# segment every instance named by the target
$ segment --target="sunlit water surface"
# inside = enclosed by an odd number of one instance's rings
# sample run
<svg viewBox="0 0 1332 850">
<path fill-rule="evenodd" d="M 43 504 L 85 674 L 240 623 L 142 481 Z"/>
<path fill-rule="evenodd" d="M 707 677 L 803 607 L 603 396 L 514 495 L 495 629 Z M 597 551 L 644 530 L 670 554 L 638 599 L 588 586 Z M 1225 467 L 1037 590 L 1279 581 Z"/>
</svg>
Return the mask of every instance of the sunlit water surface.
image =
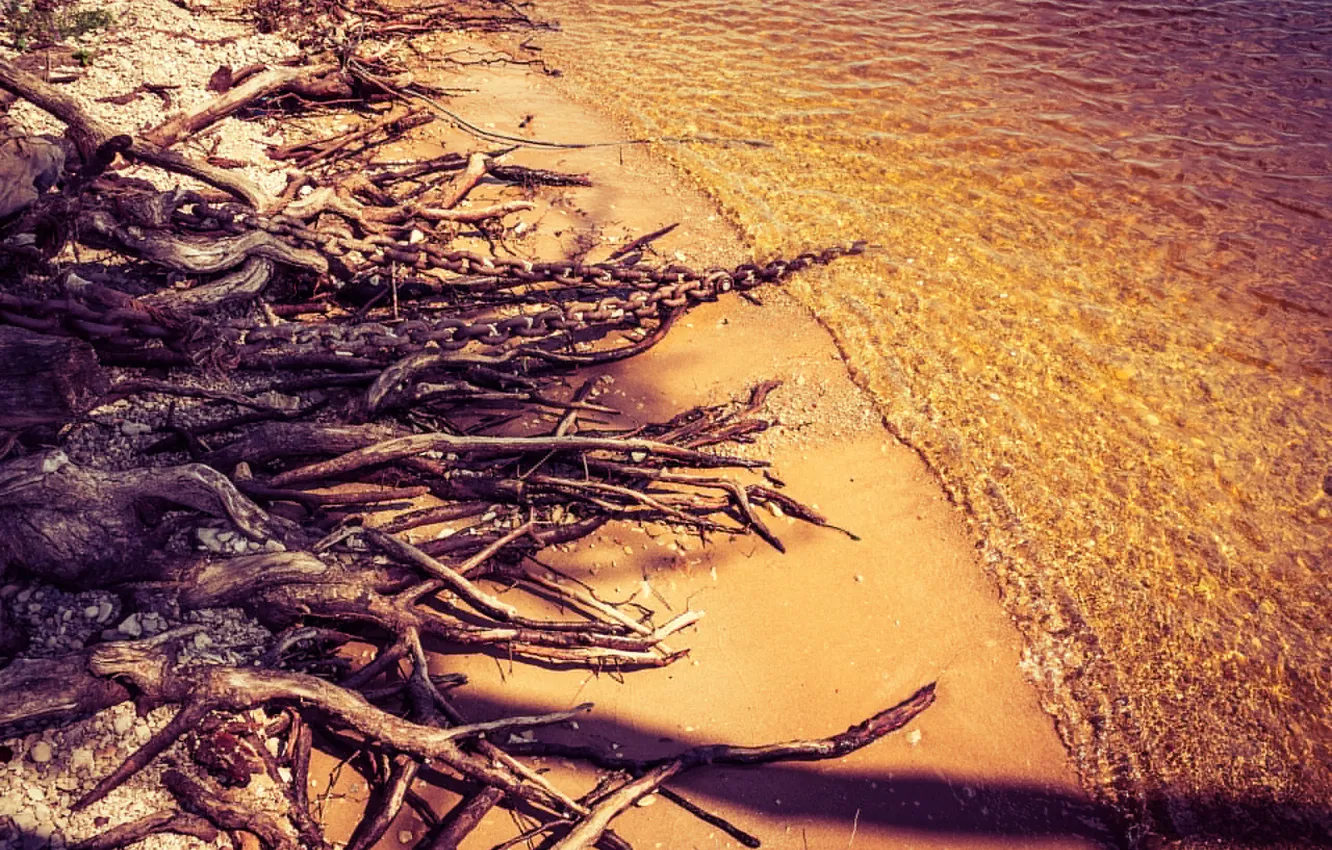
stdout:
<svg viewBox="0 0 1332 850">
<path fill-rule="evenodd" d="M 1213 802 L 1281 800 L 1323 807 L 1331 787 L 1329 614 L 1332 321 L 1332 18 L 1325 3 L 1054 0 L 767 2 L 756 0 L 542 0 L 566 32 L 542 43 L 571 80 L 642 133 L 757 138 L 774 147 L 688 145 L 663 150 L 712 191 L 746 231 L 760 257 L 862 237 L 883 247 L 876 255 L 803 277 L 793 288 L 829 327 L 893 428 L 924 455 L 976 519 L 992 570 L 1030 645 L 1029 666 L 1088 784 L 1127 803 L 1167 789 L 1173 802 L 1152 807 L 1188 831 Z"/>
</svg>

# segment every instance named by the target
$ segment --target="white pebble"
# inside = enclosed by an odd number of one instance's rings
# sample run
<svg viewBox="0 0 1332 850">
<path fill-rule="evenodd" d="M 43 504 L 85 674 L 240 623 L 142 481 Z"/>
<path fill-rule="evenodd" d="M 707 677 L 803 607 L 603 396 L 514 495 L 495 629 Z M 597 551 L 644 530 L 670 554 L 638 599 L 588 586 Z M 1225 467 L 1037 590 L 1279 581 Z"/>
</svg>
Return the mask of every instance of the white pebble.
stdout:
<svg viewBox="0 0 1332 850">
<path fill-rule="evenodd" d="M 39 764 L 44 764 L 50 762 L 53 756 L 53 751 L 51 745 L 44 741 L 38 741 L 32 748 L 29 754 L 32 761 Z M 34 786 L 30 786 L 30 795 L 32 790 L 40 790 Z M 42 797 L 33 797 L 33 799 L 42 799 Z"/>
<path fill-rule="evenodd" d="M 117 714 L 113 721 L 112 728 L 115 733 L 122 736 L 127 734 L 133 727 L 135 718 L 132 712 L 122 712 Z"/>
<path fill-rule="evenodd" d="M 922 738 L 922 732 L 918 729 L 913 729 L 905 734 L 905 739 L 908 744 L 912 746 L 917 746 L 920 742 Z"/>
<path fill-rule="evenodd" d="M 70 766 L 71 770 L 78 772 L 88 773 L 93 770 L 94 764 L 93 753 L 89 748 L 81 747 L 74 750 L 71 755 Z"/>
</svg>

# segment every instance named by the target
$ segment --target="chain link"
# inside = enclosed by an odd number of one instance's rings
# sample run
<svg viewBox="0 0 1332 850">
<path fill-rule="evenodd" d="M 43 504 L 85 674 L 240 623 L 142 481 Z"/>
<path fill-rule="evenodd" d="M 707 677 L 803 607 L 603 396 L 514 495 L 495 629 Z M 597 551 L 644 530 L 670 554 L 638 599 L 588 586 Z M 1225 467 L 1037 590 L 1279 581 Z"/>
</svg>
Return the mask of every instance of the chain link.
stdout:
<svg viewBox="0 0 1332 850">
<path fill-rule="evenodd" d="M 603 327 L 632 327 L 733 291 L 741 292 L 782 280 L 803 269 L 864 251 L 864 242 L 772 261 L 764 266 L 747 263 L 733 269 L 711 268 L 700 272 L 678 264 L 659 267 L 566 261 L 538 262 L 491 258 L 426 243 L 411 244 L 375 234 L 364 238 L 313 230 L 302 222 L 283 216 L 262 216 L 232 205 L 211 206 L 195 197 L 192 213 L 176 208 L 175 217 L 188 226 L 241 232 L 255 229 L 337 258 L 359 275 L 381 269 L 387 274 L 395 266 L 419 271 L 436 270 L 485 282 L 468 286 L 471 294 L 526 288 L 533 291 L 531 300 L 550 300 L 512 316 L 434 317 L 410 316 L 394 323 L 285 322 L 268 327 L 240 321 L 224 322 L 207 329 L 214 342 L 234 346 L 242 353 L 275 350 L 285 353 L 325 353 L 398 357 L 428 348 L 458 350 L 471 346 L 493 349 L 520 340 Z M 0 322 L 44 333 L 66 333 L 127 347 L 157 339 L 169 344 L 200 333 L 185 323 L 133 303 L 100 304 L 77 297 L 38 299 L 0 292 Z"/>
</svg>

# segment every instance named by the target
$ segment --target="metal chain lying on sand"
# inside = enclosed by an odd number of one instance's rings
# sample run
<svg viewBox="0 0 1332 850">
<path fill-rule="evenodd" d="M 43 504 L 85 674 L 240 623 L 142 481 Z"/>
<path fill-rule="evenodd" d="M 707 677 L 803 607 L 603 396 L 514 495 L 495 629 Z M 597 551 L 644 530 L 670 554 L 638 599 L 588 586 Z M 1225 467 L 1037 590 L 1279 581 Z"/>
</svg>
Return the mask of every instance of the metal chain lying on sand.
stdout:
<svg viewBox="0 0 1332 850">
<path fill-rule="evenodd" d="M 326 321 L 264 325 L 238 320 L 211 324 L 207 329 L 210 343 L 231 345 L 252 353 L 277 347 L 290 354 L 321 352 L 346 355 L 402 356 L 429 348 L 457 350 L 470 346 L 495 349 L 513 342 L 596 328 L 634 327 L 732 291 L 741 292 L 784 279 L 801 270 L 865 251 L 864 243 L 834 247 L 760 265 L 746 263 L 731 269 L 713 268 L 697 271 L 678 264 L 656 267 L 640 264 L 541 262 L 491 258 L 464 251 L 450 251 L 429 242 L 410 242 L 372 234 L 363 239 L 312 229 L 291 217 L 258 215 L 234 207 L 214 208 L 194 199 L 194 213 L 181 212 L 178 199 L 164 216 L 158 209 L 157 222 L 169 217 L 229 233 L 265 233 L 288 245 L 305 245 L 363 276 L 376 270 L 448 273 L 466 279 L 470 301 L 434 316 L 409 308 L 407 317 L 392 321 L 345 323 Z M 197 326 L 102 286 L 85 285 L 64 297 L 41 299 L 0 292 L 0 322 L 44 333 L 68 333 L 130 349 L 156 339 L 170 345 L 199 332 Z M 497 316 L 478 296 L 517 289 L 525 290 L 517 315 Z M 120 239 L 147 243 L 146 231 L 137 227 Z M 115 236 L 122 228 L 101 223 L 100 232 Z M 453 281 L 440 277 L 437 285 L 447 289 Z M 105 221 L 106 213 L 97 210 L 93 221 Z"/>
</svg>

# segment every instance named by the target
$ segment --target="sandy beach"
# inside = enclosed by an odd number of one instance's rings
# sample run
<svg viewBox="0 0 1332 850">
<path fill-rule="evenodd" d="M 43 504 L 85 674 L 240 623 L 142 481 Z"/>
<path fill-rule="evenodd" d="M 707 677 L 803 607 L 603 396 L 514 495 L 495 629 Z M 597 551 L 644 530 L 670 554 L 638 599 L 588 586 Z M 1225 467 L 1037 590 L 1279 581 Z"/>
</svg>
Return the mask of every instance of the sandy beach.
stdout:
<svg viewBox="0 0 1332 850">
<path fill-rule="evenodd" d="M 1118 822 L 1084 795 L 1063 745 L 1028 679 L 1022 646 L 960 513 L 918 455 L 897 441 L 851 378 L 831 337 L 806 309 L 780 290 L 763 289 L 757 305 L 733 296 L 690 311 L 661 343 L 641 357 L 593 371 L 603 379 L 597 401 L 621 410 L 620 425 L 662 421 L 684 409 L 742 398 L 758 382 L 779 381 L 765 408 L 776 424 L 744 451 L 772 461 L 771 477 L 843 530 L 810 527 L 776 513 L 769 523 L 788 549 L 783 555 L 754 537 L 683 538 L 666 527 L 607 525 L 586 542 L 539 555 L 542 562 L 596 586 L 606 598 L 635 602 L 665 619 L 688 609 L 706 612 L 699 624 L 670 642 L 690 655 L 667 667 L 618 675 L 544 669 L 482 655 L 438 653 L 434 669 L 469 676 L 457 704 L 476 720 L 596 704 L 587 718 L 543 736 L 578 732 L 645 757 L 708 742 L 754 743 L 831 735 L 903 699 L 925 684 L 937 683 L 937 702 L 905 730 L 845 759 L 810 765 L 700 771 L 672 788 L 774 848 L 1094 847 L 1113 841 Z M 531 199 L 510 248 L 529 256 L 602 260 L 615 248 L 671 223 L 680 226 L 652 246 L 662 260 L 701 266 L 746 262 L 752 254 L 714 203 L 663 162 L 655 145 L 600 144 L 582 149 L 519 148 L 506 156 L 513 164 L 589 175 L 592 188 L 478 187 L 472 204 Z M 416 72 L 458 92 L 447 107 L 474 125 L 507 135 L 580 144 L 624 142 L 629 131 L 566 94 L 537 70 L 504 63 L 458 68 L 440 58 L 462 50 L 485 56 L 494 46 L 475 37 L 452 34 L 415 39 Z M 59 737 L 39 732 L 4 744 L 14 756 L 0 766 L 0 790 L 11 801 L 25 788 L 41 788 L 46 842 L 82 840 L 153 791 L 151 770 L 75 822 L 60 805 L 117 757 L 116 735 L 147 737 L 165 718 L 130 718 L 124 705 L 88 722 L 77 741 L 97 757 L 70 787 L 73 767 Z M 654 794 L 616 822 L 617 831 L 637 847 L 732 847 L 739 839 Z M 326 786 L 335 764 L 327 756 L 315 764 L 331 839 L 345 842 L 364 802 L 365 783 L 344 769 Z M 440 119 L 383 150 L 381 158 L 407 162 L 478 148 L 477 139 Z M 463 846 L 485 848 L 514 837 L 515 820 L 496 809 Z M 379 846 L 411 846 L 425 831 L 419 819 L 405 811 Z M 422 793 L 442 811 L 458 799 L 446 781 Z M 282 129 L 287 142 L 328 130 L 326 122 Z M 540 766 L 575 783 L 591 779 L 550 758 Z M 142 847 L 202 847 L 193 839 L 155 836 Z"/>
<path fill-rule="evenodd" d="M 702 609 L 708 616 L 682 642 L 691 658 L 663 670 L 632 673 L 622 680 L 467 659 L 464 668 L 442 658 L 439 669 L 467 672 L 478 717 L 500 705 L 546 710 L 592 700 L 598 708 L 582 726 L 654 754 L 689 744 L 725 740 L 779 740 L 837 731 L 931 681 L 939 682 L 939 700 L 910 732 L 844 761 L 805 768 L 718 772 L 682 783 L 681 791 L 778 848 L 827 847 L 857 847 L 1089 847 L 1108 837 L 1099 812 L 1082 795 L 1054 729 L 1021 670 L 1021 647 L 953 505 L 919 458 L 892 437 L 854 383 L 829 336 L 807 311 L 780 292 L 762 293 L 762 308 L 734 298 L 693 311 L 651 352 L 604 372 L 615 380 L 601 400 L 624 411 L 631 424 L 663 419 L 684 408 L 742 397 L 757 381 L 780 380 L 769 405 L 781 424 L 761 436 L 752 453 L 769 459 L 788 489 L 861 538 L 774 521 L 789 550 L 783 556 L 755 539 L 718 540 L 682 551 L 667 549 L 670 540 L 614 525 L 595 537 L 595 546 L 557 555 L 556 565 L 605 589 L 612 598 L 634 597 L 657 610 Z M 640 145 L 569 151 L 516 151 L 515 163 L 591 175 L 593 188 L 568 190 L 530 213 L 538 255 L 569 248 L 581 238 L 601 240 L 587 257 L 594 261 L 633 238 L 678 221 L 680 227 L 655 246 L 662 255 L 705 265 L 745 259 L 748 251 L 713 203 Z M 627 132 L 530 70 L 499 67 L 448 79 L 466 92 L 449 103 L 469 121 L 507 134 L 581 143 L 624 139 Z M 618 828 L 637 846 L 734 847 L 734 840 L 662 801 L 627 815 Z M 501 816 L 472 847 L 503 839 L 513 824 Z M 457 132 L 438 135 L 440 147 L 455 151 L 469 142 Z"/>
</svg>

